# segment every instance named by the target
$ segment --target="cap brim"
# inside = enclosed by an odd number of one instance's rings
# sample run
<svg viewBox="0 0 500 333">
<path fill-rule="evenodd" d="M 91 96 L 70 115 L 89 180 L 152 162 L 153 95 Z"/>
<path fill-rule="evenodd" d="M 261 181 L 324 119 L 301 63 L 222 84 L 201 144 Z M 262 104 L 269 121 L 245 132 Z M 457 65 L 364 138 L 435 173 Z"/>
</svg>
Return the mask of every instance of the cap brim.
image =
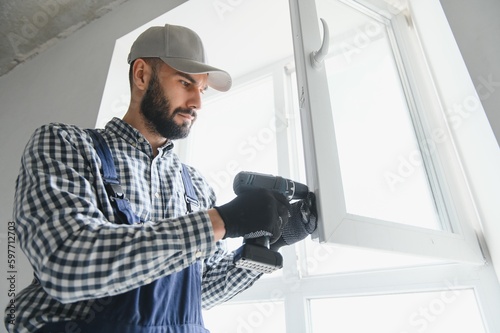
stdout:
<svg viewBox="0 0 500 333">
<path fill-rule="evenodd" d="M 192 60 L 177 58 L 168 58 L 160 57 L 164 62 L 173 68 L 181 72 L 189 74 L 201 74 L 208 73 L 208 80 L 207 82 L 208 86 L 216 90 L 224 92 L 229 90 L 231 88 L 232 82 L 231 76 L 227 72 L 217 68 L 198 62 Z"/>
</svg>

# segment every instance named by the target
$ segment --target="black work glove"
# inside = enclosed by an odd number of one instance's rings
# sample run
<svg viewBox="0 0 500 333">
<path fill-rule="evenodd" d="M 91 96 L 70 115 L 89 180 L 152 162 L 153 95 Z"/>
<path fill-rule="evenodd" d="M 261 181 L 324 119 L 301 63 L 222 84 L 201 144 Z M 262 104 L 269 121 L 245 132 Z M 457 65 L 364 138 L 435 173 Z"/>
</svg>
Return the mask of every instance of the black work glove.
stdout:
<svg viewBox="0 0 500 333">
<path fill-rule="evenodd" d="M 292 244 L 302 240 L 312 233 L 317 228 L 317 220 L 316 199 L 313 192 L 309 192 L 306 198 L 291 204 L 290 212 L 290 216 L 287 224 L 283 227 L 281 235 L 277 241 L 271 244 L 270 248 L 275 251 L 279 250 L 283 246 Z"/>
<path fill-rule="evenodd" d="M 256 189 L 241 193 L 233 200 L 226 204 L 215 208 L 221 216 L 224 222 L 226 231 L 224 238 L 234 238 L 238 237 L 251 238 L 255 238 L 265 236 L 271 236 L 271 243 L 280 237 L 282 228 L 286 224 L 288 220 L 290 204 L 284 195 L 277 192 L 264 189 Z"/>
</svg>

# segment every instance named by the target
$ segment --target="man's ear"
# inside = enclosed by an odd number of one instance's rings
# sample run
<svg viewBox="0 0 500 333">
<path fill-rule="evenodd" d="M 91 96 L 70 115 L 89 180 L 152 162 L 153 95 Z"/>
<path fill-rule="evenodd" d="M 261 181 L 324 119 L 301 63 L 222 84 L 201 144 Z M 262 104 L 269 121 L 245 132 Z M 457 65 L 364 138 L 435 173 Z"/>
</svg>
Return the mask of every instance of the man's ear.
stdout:
<svg viewBox="0 0 500 333">
<path fill-rule="evenodd" d="M 135 60 L 132 68 L 132 72 L 133 86 L 142 91 L 145 91 L 148 87 L 149 82 L 152 73 L 152 69 L 143 59 L 139 58 Z"/>
</svg>

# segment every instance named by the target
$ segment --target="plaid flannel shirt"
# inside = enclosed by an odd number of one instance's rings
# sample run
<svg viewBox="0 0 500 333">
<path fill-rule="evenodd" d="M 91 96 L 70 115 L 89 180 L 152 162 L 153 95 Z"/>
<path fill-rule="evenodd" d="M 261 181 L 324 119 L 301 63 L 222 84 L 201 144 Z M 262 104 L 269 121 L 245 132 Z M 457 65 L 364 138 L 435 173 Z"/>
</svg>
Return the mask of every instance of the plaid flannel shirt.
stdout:
<svg viewBox="0 0 500 333">
<path fill-rule="evenodd" d="M 114 223 L 113 210 L 105 190 L 100 171 L 100 162 L 89 135 L 78 127 L 61 124 L 46 125 L 36 130 L 25 149 L 16 187 L 14 214 L 20 246 L 28 258 L 37 277 L 33 283 L 17 295 L 15 325 L 9 325 L 7 311 L 5 319 L 9 332 L 34 332 L 46 322 L 85 319 L 98 299 L 126 292 L 183 269 L 198 260 L 203 260 L 202 287 L 202 304 L 205 309 L 226 301 L 253 284 L 260 274 L 235 267 L 232 263 L 232 253 L 226 253 L 221 242 L 214 243 L 213 233 L 207 210 L 215 204 L 215 195 L 212 189 L 194 168 L 188 167 L 201 208 L 198 212 L 187 214 L 181 171 L 181 163 L 172 150 L 173 144 L 169 143 L 159 149 L 158 155 L 154 159 L 151 146 L 139 132 L 121 120 L 116 118 L 109 122 L 102 132 L 111 149 L 123 189 L 134 211 L 144 223 L 136 225 L 119 225 Z"/>
</svg>

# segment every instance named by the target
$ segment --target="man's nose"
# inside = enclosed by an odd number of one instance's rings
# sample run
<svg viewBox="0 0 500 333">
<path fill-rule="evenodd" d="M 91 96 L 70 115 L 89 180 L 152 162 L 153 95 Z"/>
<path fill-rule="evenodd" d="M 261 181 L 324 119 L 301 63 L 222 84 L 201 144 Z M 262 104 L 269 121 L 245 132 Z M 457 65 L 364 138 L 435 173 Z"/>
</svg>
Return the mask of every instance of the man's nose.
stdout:
<svg viewBox="0 0 500 333">
<path fill-rule="evenodd" d="M 193 88 L 193 90 L 188 101 L 188 107 L 195 110 L 200 110 L 202 106 L 202 92 L 198 90 L 194 90 Z"/>
</svg>

